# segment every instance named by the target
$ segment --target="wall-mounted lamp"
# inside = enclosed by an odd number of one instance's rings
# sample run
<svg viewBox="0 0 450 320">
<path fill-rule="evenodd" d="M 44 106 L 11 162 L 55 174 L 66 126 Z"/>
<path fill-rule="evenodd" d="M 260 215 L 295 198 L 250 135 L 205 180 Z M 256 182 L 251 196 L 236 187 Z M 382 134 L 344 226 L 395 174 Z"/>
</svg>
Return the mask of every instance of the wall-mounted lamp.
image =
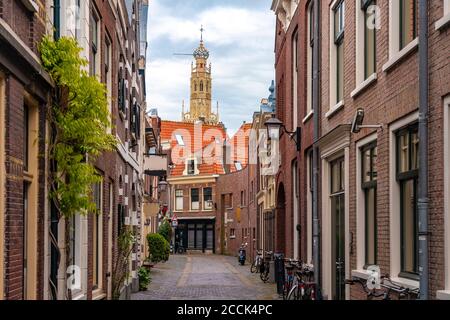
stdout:
<svg viewBox="0 0 450 320">
<path fill-rule="evenodd" d="M 363 109 L 361 108 L 359 108 L 356 112 L 355 116 L 352 123 L 351 132 L 354 133 L 358 133 L 364 128 L 370 128 L 381 129 L 384 127 L 381 125 L 363 125 L 364 118 L 365 114 Z"/>
<path fill-rule="evenodd" d="M 159 192 L 165 192 L 167 189 L 168 183 L 164 180 L 160 181 L 158 184 L 158 188 Z"/>
<path fill-rule="evenodd" d="M 281 129 L 290 136 L 291 139 L 296 143 L 297 151 L 301 151 L 301 128 L 297 127 L 296 131 L 292 132 L 288 131 L 282 121 L 281 121 L 274 116 L 276 115 L 272 115 L 272 118 L 271 118 L 265 122 L 265 125 L 267 129 L 267 132 L 269 139 L 278 136 L 281 130 Z"/>
</svg>

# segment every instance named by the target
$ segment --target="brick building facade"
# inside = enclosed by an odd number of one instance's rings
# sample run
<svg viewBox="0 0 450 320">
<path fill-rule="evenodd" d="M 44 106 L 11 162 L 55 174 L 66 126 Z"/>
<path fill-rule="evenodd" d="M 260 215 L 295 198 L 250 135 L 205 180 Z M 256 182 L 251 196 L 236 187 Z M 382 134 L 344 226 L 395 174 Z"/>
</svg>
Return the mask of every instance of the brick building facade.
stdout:
<svg viewBox="0 0 450 320">
<path fill-rule="evenodd" d="M 302 128 L 302 150 L 299 154 L 300 204 L 297 213 L 301 222 L 300 259 L 310 261 L 314 253 L 312 247 L 312 195 L 309 190 L 311 171 L 309 149 L 313 141 L 314 120 L 317 120 L 319 134 L 314 144 L 319 150 L 317 203 L 320 234 L 319 249 L 320 273 L 316 276 L 327 299 L 349 299 L 366 298 L 359 288 L 345 285 L 343 280 L 353 277 L 367 278 L 369 265 L 379 265 L 383 274 L 389 274 L 395 283 L 413 288 L 419 288 L 417 191 L 420 187 L 417 151 L 421 142 L 418 132 L 419 84 L 419 41 L 418 2 L 368 1 L 284 1 L 273 1 L 272 8 L 278 17 L 275 50 L 276 83 L 278 103 L 277 116 L 290 131 L 290 118 Z M 448 107 L 449 83 L 448 26 L 450 5 L 448 1 L 435 1 L 428 4 L 429 26 L 428 67 L 429 89 L 428 93 L 429 117 L 428 163 L 429 203 L 429 298 L 448 298 L 450 264 L 444 250 L 449 248 L 448 213 L 444 206 L 448 198 Z M 294 171 L 295 147 L 293 143 L 281 140 L 281 154 L 285 155 L 280 168 L 277 201 L 286 228 L 276 228 L 279 242 L 289 242 L 276 248 L 289 254 L 294 246 L 291 230 L 293 226 L 291 208 L 282 208 L 282 202 L 292 205 L 293 185 L 284 178 Z M 356 112 L 361 107 L 365 115 L 363 124 L 370 127 L 353 130 L 351 126 Z M 319 47 L 317 61 L 318 73 L 311 72 L 314 45 Z M 319 4 L 319 31 L 314 32 L 314 4 Z M 315 75 L 319 85 L 317 97 L 311 89 Z M 307 110 L 313 110 L 318 105 L 320 110 L 309 119 Z M 295 86 L 301 93 L 296 100 Z M 310 39 L 317 34 L 321 36 L 317 39 Z M 297 60 L 298 70 L 292 65 Z M 298 42 L 295 33 L 298 27 Z"/>
</svg>

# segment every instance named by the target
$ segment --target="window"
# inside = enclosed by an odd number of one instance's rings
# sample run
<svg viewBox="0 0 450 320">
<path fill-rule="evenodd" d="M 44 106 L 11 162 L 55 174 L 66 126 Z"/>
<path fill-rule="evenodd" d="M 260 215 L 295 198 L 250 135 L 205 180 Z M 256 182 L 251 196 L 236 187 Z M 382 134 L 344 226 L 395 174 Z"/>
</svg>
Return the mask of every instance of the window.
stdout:
<svg viewBox="0 0 450 320">
<path fill-rule="evenodd" d="M 100 49 L 100 44 L 99 40 L 100 36 L 99 16 L 97 12 L 93 10 L 91 17 L 91 54 L 92 58 L 91 65 L 91 75 L 99 75 L 99 69 L 98 67 L 100 63 L 99 59 L 100 55 L 99 52 L 101 48 Z"/>
<path fill-rule="evenodd" d="M 212 210 L 213 208 L 212 192 L 212 188 L 210 187 L 205 187 L 207 188 L 203 188 L 203 209 L 206 210 Z"/>
<path fill-rule="evenodd" d="M 24 140 L 23 147 L 24 167 L 24 171 L 28 171 L 29 161 L 29 150 L 30 146 L 29 139 L 30 141 L 29 122 L 29 108 L 25 103 L 24 106 L 23 127 Z"/>
<path fill-rule="evenodd" d="M 175 210 L 178 211 L 182 211 L 183 209 L 183 201 L 184 199 L 183 190 L 179 189 L 178 188 L 175 192 Z"/>
<path fill-rule="evenodd" d="M 307 27 L 307 70 L 306 74 L 307 78 L 307 100 L 306 117 L 311 113 L 313 108 L 312 104 L 312 100 L 313 66 L 313 57 L 314 35 L 314 15 L 313 10 L 314 6 L 312 0 L 308 6 Z"/>
<path fill-rule="evenodd" d="M 102 202 L 102 182 L 94 184 L 92 189 L 93 195 L 93 201 L 96 207 L 93 217 L 92 231 L 93 233 L 92 241 L 93 255 L 93 290 L 101 289 L 102 261 L 102 251 L 103 239 L 102 228 L 103 230 L 102 221 Z"/>
<path fill-rule="evenodd" d="M 373 18 L 374 13 L 371 6 L 377 5 L 375 0 L 361 0 L 361 9 L 363 10 L 364 18 L 364 80 L 373 74 L 376 70 L 376 25 L 369 23 Z"/>
<path fill-rule="evenodd" d="M 418 232 L 417 203 L 418 175 L 418 152 L 419 140 L 417 123 L 397 132 L 397 180 L 400 186 L 400 210 L 401 218 L 400 222 L 401 228 L 401 272 L 402 276 L 417 279 L 418 275 Z"/>
<path fill-rule="evenodd" d="M 376 265 L 377 261 L 376 252 L 377 254 L 377 147 L 375 142 L 361 148 L 362 158 L 361 157 L 362 172 L 362 188 L 364 192 L 365 229 L 365 266 Z"/>
<path fill-rule="evenodd" d="M 109 121 L 111 121 L 113 112 L 112 105 L 112 63 L 111 65 L 112 57 L 112 53 L 111 44 L 112 44 L 110 39 L 107 35 L 106 40 L 105 61 L 105 71 L 106 83 L 107 95 L 109 110 Z M 111 128 L 108 128 L 108 132 L 111 133 Z"/>
<path fill-rule="evenodd" d="M 191 210 L 199 210 L 199 190 L 198 188 L 194 188 L 190 190 L 191 194 Z"/>
<path fill-rule="evenodd" d="M 292 99 L 293 107 L 292 105 L 293 110 L 292 117 L 292 127 L 294 131 L 297 127 L 298 115 L 298 34 L 299 33 L 295 32 L 292 43 L 292 82 L 293 90 L 292 95 L 293 95 Z"/>
<path fill-rule="evenodd" d="M 197 82 L 194 82 L 194 91 L 197 91 Z"/>
<path fill-rule="evenodd" d="M 186 146 L 185 145 L 183 138 L 180 134 L 177 134 L 175 135 L 178 145 L 182 146 Z"/>
<path fill-rule="evenodd" d="M 313 235 L 312 228 L 313 224 L 312 220 L 313 216 L 313 204 L 312 206 L 313 198 L 313 152 L 311 149 L 307 154 L 307 225 L 306 229 L 307 235 L 307 261 L 308 263 L 312 261 L 313 241 Z"/>
<path fill-rule="evenodd" d="M 333 10 L 334 18 L 334 42 L 336 50 L 336 76 L 336 96 L 335 101 L 337 103 L 343 100 L 344 90 L 344 40 L 345 18 L 345 2 L 340 0 Z"/>
<path fill-rule="evenodd" d="M 190 175 L 194 175 L 195 173 L 195 160 L 188 160 L 187 165 L 187 174 Z"/>
<path fill-rule="evenodd" d="M 232 239 L 236 238 L 235 231 L 235 230 L 236 229 L 232 228 L 231 227 L 229 235 L 230 239 Z"/>
<path fill-rule="evenodd" d="M 202 93 L 204 88 L 203 81 L 200 81 L 200 90 Z"/>
<path fill-rule="evenodd" d="M 235 161 L 235 164 L 234 162 L 236 170 L 238 171 L 242 170 L 242 165 L 240 161 Z"/>
<path fill-rule="evenodd" d="M 81 7 L 81 0 L 76 0 L 75 3 L 75 17 L 74 21 L 75 25 L 74 24 L 75 37 L 80 43 L 80 31 L 81 27 L 80 23 Z"/>
<path fill-rule="evenodd" d="M 121 67 L 118 76 L 118 103 L 119 111 L 122 111 L 120 112 L 125 113 L 126 106 L 125 105 L 125 80 L 122 75 L 123 73 L 122 69 Z"/>
<path fill-rule="evenodd" d="M 417 37 L 418 15 L 418 9 L 417 0 L 399 0 L 399 22 L 400 26 L 399 30 L 400 48 L 401 51 L 404 48 L 412 41 Z"/>
<path fill-rule="evenodd" d="M 240 199 L 240 203 L 241 207 L 245 206 L 245 195 L 243 190 L 242 189 Z"/>
<path fill-rule="evenodd" d="M 254 192 L 254 183 L 255 182 L 251 181 L 251 185 L 250 196 L 250 202 L 253 202 Z"/>
<path fill-rule="evenodd" d="M 206 92 L 209 92 L 209 81 L 207 81 L 206 84 Z"/>
</svg>

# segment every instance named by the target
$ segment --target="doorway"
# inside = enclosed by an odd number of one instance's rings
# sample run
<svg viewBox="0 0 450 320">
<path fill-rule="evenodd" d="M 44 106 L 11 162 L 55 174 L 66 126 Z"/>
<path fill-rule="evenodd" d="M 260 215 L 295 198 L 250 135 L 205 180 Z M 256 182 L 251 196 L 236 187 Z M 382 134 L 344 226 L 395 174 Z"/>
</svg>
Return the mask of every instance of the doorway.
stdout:
<svg viewBox="0 0 450 320">
<path fill-rule="evenodd" d="M 345 216 L 345 161 L 343 157 L 330 163 L 330 184 L 331 188 L 330 192 L 331 208 L 331 221 L 332 257 L 331 261 L 332 265 L 332 292 L 334 300 L 345 300 Z"/>
</svg>

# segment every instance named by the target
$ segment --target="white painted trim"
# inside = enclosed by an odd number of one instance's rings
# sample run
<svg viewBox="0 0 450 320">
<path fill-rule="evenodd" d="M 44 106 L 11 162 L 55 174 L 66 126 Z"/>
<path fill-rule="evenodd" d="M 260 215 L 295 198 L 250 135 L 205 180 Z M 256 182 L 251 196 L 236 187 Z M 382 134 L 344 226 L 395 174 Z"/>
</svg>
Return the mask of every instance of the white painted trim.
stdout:
<svg viewBox="0 0 450 320">
<path fill-rule="evenodd" d="M 358 269 L 356 270 L 352 270 L 351 273 L 352 277 L 354 277 L 366 280 L 367 279 L 368 279 L 371 274 L 371 273 L 366 270 L 362 269 Z"/>
<path fill-rule="evenodd" d="M 373 83 L 377 81 L 377 73 L 374 73 L 370 76 L 356 87 L 351 93 L 351 97 L 354 98 L 357 96 L 365 89 Z M 358 1 L 357 1 L 358 3 L 360 2 Z"/>
<path fill-rule="evenodd" d="M 355 183 L 356 189 L 356 251 L 357 255 L 356 260 L 356 268 L 359 270 L 363 270 L 365 263 L 365 201 L 364 192 L 361 187 L 362 175 L 361 169 L 362 155 L 360 149 L 361 148 L 377 140 L 377 133 L 374 133 L 357 142 L 356 147 L 356 160 L 355 164 L 356 168 L 356 179 Z"/>
<path fill-rule="evenodd" d="M 340 109 L 343 105 L 343 96 L 342 101 L 338 102 L 337 99 L 337 65 L 336 61 L 337 57 L 337 48 L 334 39 L 334 29 L 335 25 L 334 16 L 334 8 L 339 0 L 334 0 L 329 7 L 329 64 L 329 100 L 330 110 L 326 113 L 326 117 L 328 118 Z M 344 18 L 344 33 L 346 28 L 345 21 L 345 15 Z M 345 37 L 344 39 L 344 49 L 345 47 Z M 342 106 L 340 105 L 342 102 Z M 344 8 L 347 9 L 347 7 Z M 344 67 L 345 70 L 345 64 Z"/>
<path fill-rule="evenodd" d="M 402 61 L 402 59 L 417 48 L 418 48 L 419 42 L 419 38 L 417 38 L 412 41 L 400 51 L 391 55 L 391 57 L 388 62 L 384 64 L 382 68 L 383 72 L 386 72 L 390 70 L 395 66 Z"/>
<path fill-rule="evenodd" d="M 349 196 L 350 184 L 349 165 L 350 161 L 349 138 L 344 138 L 336 137 L 336 139 L 327 146 L 322 148 L 323 151 L 321 155 L 322 163 L 322 191 L 322 215 L 321 219 L 322 223 L 321 241 L 322 253 L 322 267 L 323 293 L 327 295 L 330 300 L 333 294 L 332 290 L 333 286 L 332 281 L 332 276 L 333 270 L 331 258 L 332 254 L 332 240 L 330 236 L 331 232 L 330 197 L 329 193 L 330 187 L 330 162 L 340 157 L 344 156 L 345 170 L 345 244 L 345 277 L 348 278 L 350 271 L 349 232 Z M 346 299 L 350 298 L 350 290 L 349 285 L 346 285 Z"/>
<path fill-rule="evenodd" d="M 443 195 L 444 203 L 444 246 L 445 286 L 445 290 L 450 290 L 450 169 L 448 165 L 444 165 L 444 197 Z M 450 158 L 450 95 L 444 99 L 444 127 L 443 131 L 444 137 L 444 163 L 448 163 Z"/>
<path fill-rule="evenodd" d="M 314 114 L 314 110 L 311 110 L 305 117 L 302 121 L 304 125 L 306 122 L 308 122 L 309 118 L 310 120 Z"/>
<path fill-rule="evenodd" d="M 398 200 L 400 197 L 400 187 L 396 179 L 396 136 L 395 132 L 405 126 L 418 120 L 419 112 L 415 112 L 389 126 L 389 199 L 390 247 L 390 275 L 395 276 L 400 273 L 401 265 L 401 247 L 400 230 L 401 226 L 400 215 L 400 203 Z"/>
<path fill-rule="evenodd" d="M 440 300 L 450 300 L 450 290 L 441 290 L 437 291 L 437 299 Z"/>
<path fill-rule="evenodd" d="M 325 115 L 326 118 L 329 118 L 339 111 L 344 107 L 344 100 L 342 100 L 334 106 L 330 108 L 330 109 Z"/>
<path fill-rule="evenodd" d="M 312 230 L 313 222 L 312 224 L 313 219 L 312 214 L 312 193 L 310 190 L 312 186 L 310 185 L 311 177 L 312 158 L 309 152 L 306 156 L 307 160 L 307 168 L 306 177 L 307 181 L 306 183 L 307 191 L 306 189 L 307 204 L 306 208 L 307 212 L 307 227 L 306 225 L 307 233 L 307 242 L 306 240 L 307 246 L 307 263 L 312 263 L 313 259 L 312 246 L 313 248 L 313 234 Z"/>
<path fill-rule="evenodd" d="M 450 12 L 449 12 L 440 19 L 435 23 L 435 30 L 439 30 L 442 29 L 450 23 Z"/>
</svg>

